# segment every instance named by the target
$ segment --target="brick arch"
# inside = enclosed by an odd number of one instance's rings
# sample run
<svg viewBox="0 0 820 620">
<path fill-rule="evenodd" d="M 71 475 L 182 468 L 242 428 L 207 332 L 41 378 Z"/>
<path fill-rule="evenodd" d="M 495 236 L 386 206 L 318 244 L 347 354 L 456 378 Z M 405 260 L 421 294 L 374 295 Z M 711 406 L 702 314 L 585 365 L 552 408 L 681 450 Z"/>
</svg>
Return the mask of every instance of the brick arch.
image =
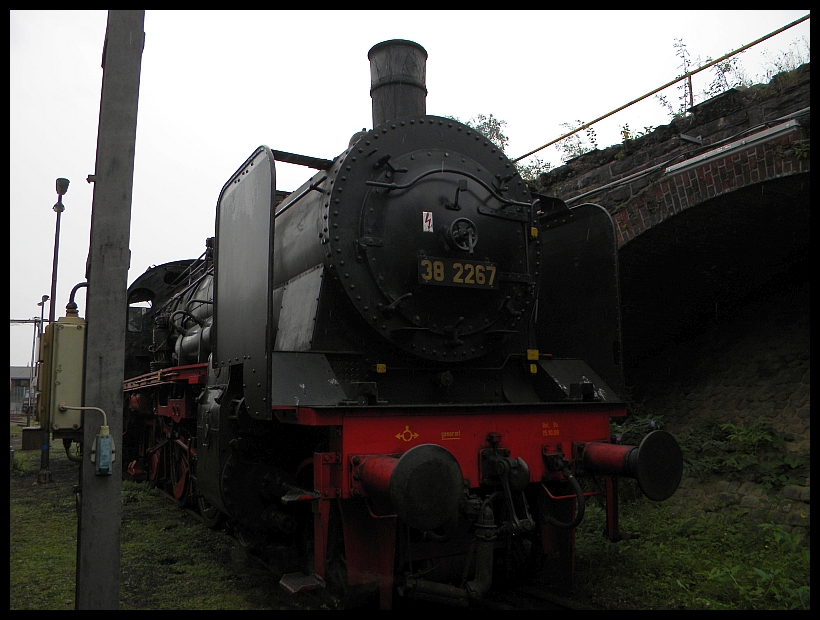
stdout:
<svg viewBox="0 0 820 620">
<path fill-rule="evenodd" d="M 668 167 L 644 188 L 634 192 L 631 186 L 629 198 L 615 208 L 612 214 L 620 247 L 649 229 L 690 208 L 720 196 L 756 185 L 761 185 L 773 180 L 810 172 L 810 161 L 805 155 L 808 132 L 793 119 L 768 128 L 772 133 L 747 147 L 742 143 L 754 139 L 754 135 L 704 153 L 704 160 L 676 170 L 672 166 Z"/>
<path fill-rule="evenodd" d="M 633 357 L 632 365 L 638 365 L 642 357 L 675 342 L 687 341 L 709 326 L 727 320 L 757 294 L 761 287 L 801 277 L 810 259 L 810 174 L 802 173 L 751 184 L 722 193 L 681 210 L 675 217 L 653 222 L 619 248 L 622 318 L 625 358 Z"/>
<path fill-rule="evenodd" d="M 731 90 L 692 108 L 690 114 L 637 139 L 583 155 L 541 176 L 534 190 L 541 194 L 560 198 L 572 206 L 588 202 L 604 206 L 614 219 L 619 248 L 622 332 L 626 376 L 669 343 L 689 341 L 709 326 L 728 319 L 767 286 L 778 282 L 803 281 L 810 259 L 810 63 L 778 76 L 768 84 L 741 90 Z"/>
<path fill-rule="evenodd" d="M 810 123 L 810 67 L 808 63 L 793 71 L 776 76 L 770 83 L 741 90 L 733 89 L 691 108 L 689 114 L 640 138 L 582 155 L 540 177 L 535 188 L 538 193 L 562 199 L 570 205 L 592 202 L 607 208 L 615 221 L 620 248 L 646 231 L 694 206 L 738 190 L 787 176 L 804 174 L 810 171 L 809 143 Z"/>
</svg>

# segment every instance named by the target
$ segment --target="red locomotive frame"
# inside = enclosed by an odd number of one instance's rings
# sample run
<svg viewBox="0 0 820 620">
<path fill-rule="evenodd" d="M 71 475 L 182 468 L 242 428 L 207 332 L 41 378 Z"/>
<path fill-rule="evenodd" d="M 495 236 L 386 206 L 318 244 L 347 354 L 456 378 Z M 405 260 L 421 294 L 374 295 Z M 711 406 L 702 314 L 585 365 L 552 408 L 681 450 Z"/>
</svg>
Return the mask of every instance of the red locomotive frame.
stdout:
<svg viewBox="0 0 820 620">
<path fill-rule="evenodd" d="M 404 547 L 397 539 L 398 516 L 389 510 L 385 512 L 380 497 L 387 494 L 397 461 L 413 447 L 439 444 L 455 457 L 469 492 L 477 491 L 491 479 L 481 455 L 489 451 L 500 451 L 522 459 L 529 467 L 527 483 L 570 522 L 575 518 L 577 494 L 567 490 L 566 472 L 548 465 L 553 457 L 582 466 L 584 452 L 595 457 L 586 461 L 599 471 L 627 476 L 626 455 L 635 448 L 610 443 L 610 420 L 627 415 L 622 403 L 586 403 L 582 405 L 478 406 L 474 407 L 432 406 L 408 408 L 372 407 L 354 408 L 273 407 L 273 413 L 279 421 L 294 426 L 335 428 L 330 450 L 306 456 L 306 464 L 313 467 L 313 491 L 288 500 L 313 502 L 313 565 L 315 580 L 296 574 L 283 576 L 282 587 L 295 591 L 316 586 L 327 577 L 330 539 L 330 515 L 334 506 L 338 508 L 346 554 L 347 583 L 352 586 L 376 583 L 383 608 L 389 608 L 393 594 L 395 565 Z M 128 468 L 129 475 L 145 475 L 155 482 L 163 471 L 173 471 L 170 491 L 180 503 L 193 499 L 189 494 L 196 492 L 189 482 L 196 472 L 197 446 L 196 437 L 174 437 L 171 429 L 196 423 L 196 395 L 207 383 L 208 364 L 195 364 L 159 370 L 125 381 L 124 391 L 129 408 L 147 414 L 143 436 L 151 444 L 139 448 L 148 465 L 145 472 L 134 461 Z M 558 552 L 562 557 L 560 578 L 565 582 L 571 578 L 574 562 L 574 529 L 560 529 L 539 519 L 540 553 L 545 556 Z M 607 536 L 614 541 L 619 540 L 616 479 L 605 474 L 598 489 L 585 491 L 584 497 L 604 495 L 607 513 Z M 442 563 L 451 551 L 443 547 Z"/>
</svg>

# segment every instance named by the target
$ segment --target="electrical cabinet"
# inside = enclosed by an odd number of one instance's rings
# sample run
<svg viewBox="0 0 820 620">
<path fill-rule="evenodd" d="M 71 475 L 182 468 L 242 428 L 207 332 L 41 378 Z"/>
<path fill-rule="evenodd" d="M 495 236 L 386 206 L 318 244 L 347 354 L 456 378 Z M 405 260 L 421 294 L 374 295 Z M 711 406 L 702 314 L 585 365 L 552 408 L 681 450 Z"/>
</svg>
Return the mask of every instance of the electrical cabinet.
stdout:
<svg viewBox="0 0 820 620">
<path fill-rule="evenodd" d="M 41 343 L 40 356 L 41 365 L 39 379 L 41 393 L 38 405 L 38 413 L 41 427 L 50 431 L 56 436 L 76 433 L 82 426 L 82 412 L 75 410 L 60 410 L 60 404 L 76 407 L 82 406 L 84 362 L 86 341 L 86 321 L 78 316 L 66 316 L 47 326 Z"/>
</svg>

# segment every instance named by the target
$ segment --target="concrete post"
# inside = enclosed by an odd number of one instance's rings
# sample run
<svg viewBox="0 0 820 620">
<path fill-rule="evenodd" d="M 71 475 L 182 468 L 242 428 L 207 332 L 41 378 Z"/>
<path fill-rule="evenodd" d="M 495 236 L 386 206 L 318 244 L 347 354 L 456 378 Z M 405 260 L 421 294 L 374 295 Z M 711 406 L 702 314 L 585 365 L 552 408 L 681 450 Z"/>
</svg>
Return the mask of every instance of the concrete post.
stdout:
<svg viewBox="0 0 820 620">
<path fill-rule="evenodd" d="M 89 258 L 87 271 L 88 289 L 86 316 L 88 326 L 84 397 L 85 406 L 103 409 L 116 452 L 111 474 L 97 476 L 90 455 L 104 421 L 101 412 L 86 410 L 83 417 L 83 448 L 77 550 L 76 609 L 119 609 L 122 464 L 121 452 L 124 361 L 131 205 L 139 86 L 144 35 L 144 10 L 110 10 L 103 56 L 103 79 L 100 108 Z"/>
</svg>

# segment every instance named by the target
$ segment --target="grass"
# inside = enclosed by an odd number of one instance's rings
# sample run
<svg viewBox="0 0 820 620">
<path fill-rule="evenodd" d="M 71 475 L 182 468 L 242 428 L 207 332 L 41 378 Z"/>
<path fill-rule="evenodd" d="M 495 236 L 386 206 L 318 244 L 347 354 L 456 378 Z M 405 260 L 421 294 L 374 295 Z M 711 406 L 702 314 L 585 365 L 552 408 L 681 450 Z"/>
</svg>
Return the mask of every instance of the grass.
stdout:
<svg viewBox="0 0 820 620">
<path fill-rule="evenodd" d="M 73 499 L 70 492 L 44 503 L 35 493 L 28 493 L 21 497 L 10 497 L 10 609 L 74 609 L 74 598 L 76 539 L 76 518 Z M 35 484 L 36 476 L 40 463 L 40 450 L 20 452 L 16 450 L 12 467 L 12 476 L 20 476 L 29 473 L 26 482 Z M 21 435 L 22 429 L 16 426 L 11 426 L 12 437 Z"/>
<path fill-rule="evenodd" d="M 754 522 L 742 508 L 720 513 L 705 513 L 692 510 L 689 515 L 681 514 L 681 504 L 662 504 L 643 499 L 621 507 L 621 529 L 638 537 L 615 544 L 610 543 L 601 534 L 605 521 L 604 510 L 596 504 L 588 506 L 585 519 L 578 532 L 576 565 L 578 589 L 575 594 L 595 606 L 611 609 L 810 609 L 810 549 L 799 536 L 792 535 L 780 525 Z"/>
<path fill-rule="evenodd" d="M 576 584 L 572 598 L 605 609 L 810 609 L 810 544 L 780 525 L 752 519 L 747 510 L 735 505 L 710 513 L 686 497 L 659 503 L 640 498 L 626 480 L 622 485 L 621 529 L 637 537 L 613 545 L 601 535 L 605 520 L 603 508 L 593 501 L 588 504 L 585 518 L 577 533 Z M 206 529 L 198 520 L 147 485 L 124 481 L 121 538 L 121 609 L 328 609 L 327 603 L 278 597 L 278 587 L 265 571 L 236 556 L 242 552 L 228 536 Z M 76 481 L 76 471 L 56 445 L 52 453 L 55 475 L 60 462 L 67 468 L 61 479 L 47 485 L 36 485 L 40 451 L 16 452 L 12 474 L 10 567 L 11 571 L 10 609 L 74 609 L 76 516 L 71 488 Z"/>
<path fill-rule="evenodd" d="M 323 601 L 303 598 L 297 600 L 282 591 L 268 572 L 250 560 L 234 540 L 222 532 L 209 530 L 195 517 L 155 489 L 126 480 L 123 484 L 123 516 L 121 532 L 120 610 L 179 609 L 265 610 L 322 608 Z M 77 471 L 64 454 L 61 443 L 53 443 L 50 459 L 53 482 L 41 485 L 35 482 L 40 466 L 40 451 L 16 451 L 12 468 L 12 490 L 10 500 L 10 610 L 72 610 L 75 604 L 77 520 L 72 486 L 77 483 Z M 21 432 L 12 427 L 12 436 Z"/>
<path fill-rule="evenodd" d="M 775 431 L 768 422 L 758 421 L 747 425 L 719 424 L 693 429 L 678 437 L 683 453 L 685 475 L 705 481 L 724 480 L 751 481 L 761 491 L 758 505 L 753 512 L 736 504 L 709 501 L 711 512 L 704 511 L 707 502 L 678 495 L 660 503 L 642 498 L 633 480 L 621 482 L 621 530 L 638 536 L 613 545 L 601 535 L 606 520 L 602 506 L 594 502 L 588 505 L 585 520 L 578 529 L 576 561 L 578 595 L 593 604 L 608 609 L 810 609 L 810 544 L 792 529 L 773 522 L 779 503 L 776 493 L 787 485 L 804 483 L 810 471 L 810 454 L 786 450 L 789 437 Z M 625 444 L 637 444 L 646 433 L 663 427 L 663 419 L 641 413 L 613 426 L 613 436 L 620 436 Z M 808 532 L 810 526 L 807 518 L 804 530 Z"/>
</svg>

